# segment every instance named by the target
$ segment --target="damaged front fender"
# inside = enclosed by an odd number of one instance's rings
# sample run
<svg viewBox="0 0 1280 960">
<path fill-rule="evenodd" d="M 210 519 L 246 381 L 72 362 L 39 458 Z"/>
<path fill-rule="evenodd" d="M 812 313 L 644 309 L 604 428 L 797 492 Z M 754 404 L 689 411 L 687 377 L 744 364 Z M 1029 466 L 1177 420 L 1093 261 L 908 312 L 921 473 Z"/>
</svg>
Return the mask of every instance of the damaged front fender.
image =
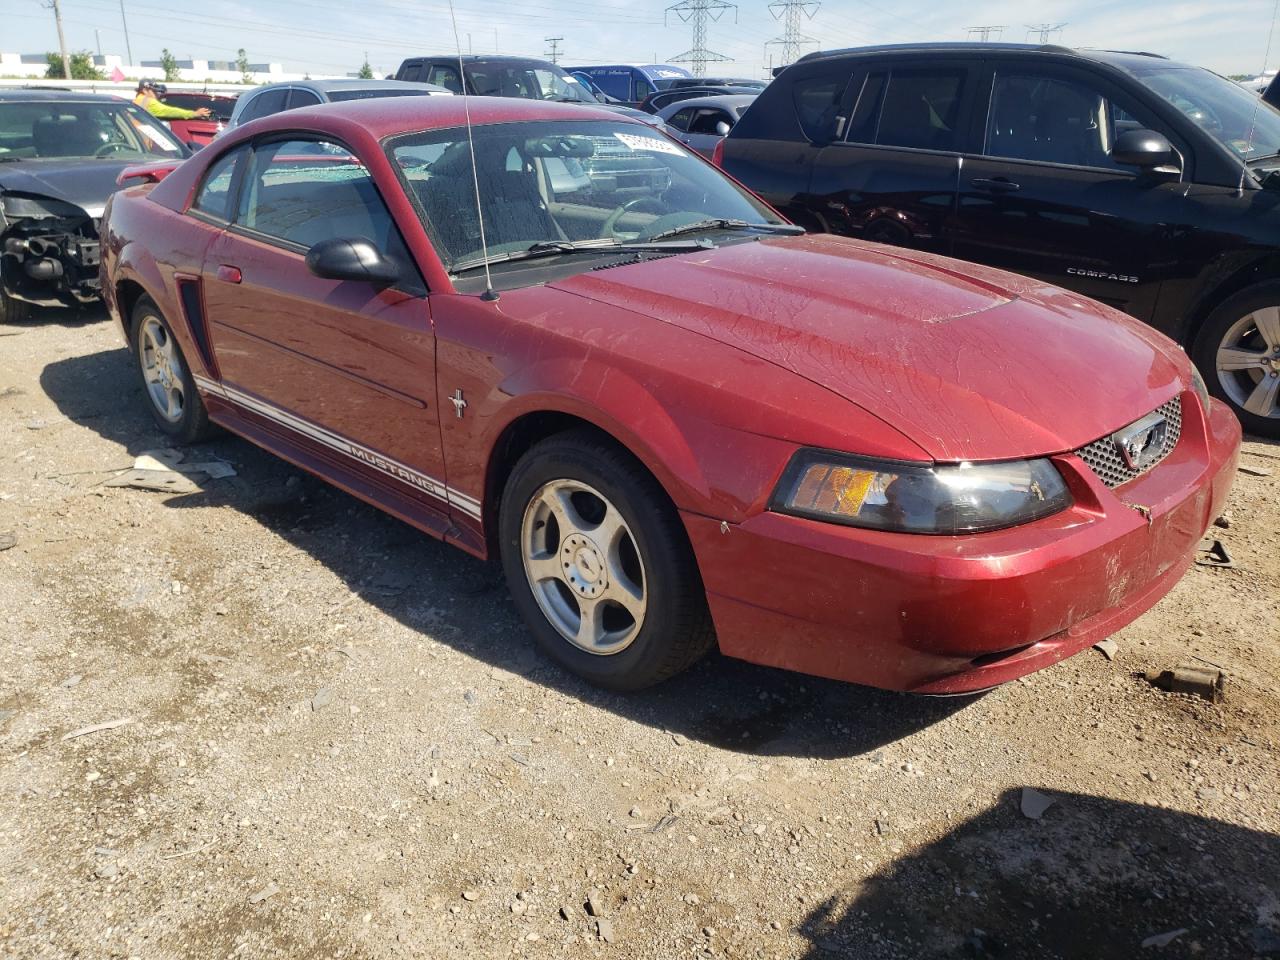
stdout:
<svg viewBox="0 0 1280 960">
<path fill-rule="evenodd" d="M 0 192 L 0 293 L 9 298 L 43 306 L 73 306 L 100 300 L 98 219 L 87 209 L 61 199 L 16 191 Z"/>
</svg>

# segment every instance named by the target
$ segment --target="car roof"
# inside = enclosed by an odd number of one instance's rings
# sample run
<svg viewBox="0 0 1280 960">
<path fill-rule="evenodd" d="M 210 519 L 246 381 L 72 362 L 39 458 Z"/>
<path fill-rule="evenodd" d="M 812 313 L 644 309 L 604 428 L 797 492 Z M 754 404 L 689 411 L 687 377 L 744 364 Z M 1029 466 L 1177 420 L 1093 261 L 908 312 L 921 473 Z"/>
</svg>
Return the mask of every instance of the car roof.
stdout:
<svg viewBox="0 0 1280 960">
<path fill-rule="evenodd" d="M 354 123 L 379 140 L 400 134 L 464 126 L 469 115 L 472 126 L 525 121 L 586 121 L 599 120 L 630 123 L 638 123 L 614 111 L 589 106 L 514 98 L 470 96 L 377 98 L 331 103 L 280 112 L 245 125 L 261 132 L 313 127 L 318 124 L 305 122 L 325 118 L 338 123 Z"/>
<path fill-rule="evenodd" d="M 461 55 L 448 53 L 444 54 L 417 56 L 406 58 L 406 62 L 429 60 L 448 60 L 454 62 L 460 60 L 466 64 L 494 62 L 527 62 L 544 63 L 550 66 L 556 66 L 549 61 L 533 56 L 501 55 Z"/>
<path fill-rule="evenodd" d="M 42 88 L 29 88 L 27 89 L 0 89 L 0 100 L 28 101 L 43 102 L 51 101 L 72 102 L 129 102 L 127 97 L 108 94 L 98 94 L 66 90 Z"/>
<path fill-rule="evenodd" d="M 745 94 L 736 94 L 732 95 L 720 95 L 691 98 L 677 101 L 667 105 L 657 112 L 660 116 L 670 111 L 671 115 L 684 109 L 710 107 L 734 108 L 751 104 L 757 99 L 757 95 Z"/>
<path fill-rule="evenodd" d="M 971 55 L 985 53 L 1026 53 L 1077 57 L 1096 61 L 1131 70 L 1161 62 L 1174 66 L 1174 62 L 1159 54 L 1142 51 L 1123 51 L 1068 47 L 1064 45 L 966 41 L 944 41 L 940 42 L 872 45 L 809 53 L 795 62 L 804 63 L 847 57 L 884 53 L 904 53 L 923 52 L 941 54 Z"/>
<path fill-rule="evenodd" d="M 253 94 L 268 89 L 294 87 L 309 89 L 318 93 L 324 93 L 357 90 L 395 90 L 409 88 L 430 91 L 438 91 L 446 89 L 434 84 L 404 81 L 367 79 L 319 79 L 311 80 L 288 81 L 254 87 Z"/>
</svg>

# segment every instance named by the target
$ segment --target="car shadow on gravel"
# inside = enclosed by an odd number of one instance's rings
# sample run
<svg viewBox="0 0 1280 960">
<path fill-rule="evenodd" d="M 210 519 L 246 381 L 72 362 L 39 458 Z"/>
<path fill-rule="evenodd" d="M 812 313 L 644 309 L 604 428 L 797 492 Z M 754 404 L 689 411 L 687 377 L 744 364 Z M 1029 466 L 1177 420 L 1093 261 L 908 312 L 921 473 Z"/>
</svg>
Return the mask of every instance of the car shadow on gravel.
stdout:
<svg viewBox="0 0 1280 960">
<path fill-rule="evenodd" d="M 798 931 L 811 941 L 805 960 L 839 957 L 851 960 L 926 960 L 930 958 L 1034 958 L 1070 960 L 1129 960 L 1141 956 L 1213 958 L 1219 960 L 1280 955 L 1280 837 L 1192 814 L 1081 794 L 1049 793 L 1055 803 L 1036 821 L 1020 814 L 1020 790 L 1009 790 L 985 811 L 913 853 L 890 859 L 859 887 L 832 896 L 809 914 Z M 894 839 L 892 830 L 881 840 L 888 848 Z"/>
<path fill-rule="evenodd" d="M 227 506 L 252 516 L 298 549 L 307 551 L 373 608 L 495 667 L 521 674 L 576 698 L 672 734 L 738 752 L 767 756 L 843 757 L 869 753 L 943 719 L 975 702 L 975 697 L 938 699 L 903 695 L 766 668 L 714 655 L 660 686 L 634 695 L 611 694 L 583 683 L 542 657 L 516 614 L 498 566 L 477 561 L 233 436 L 223 435 L 200 448 L 235 465 L 237 477 L 209 482 L 201 492 L 183 496 L 156 495 L 157 503 L 173 509 Z M 118 349 L 55 361 L 44 368 L 39 382 L 64 415 L 135 454 L 168 445 L 150 420 L 126 350 Z"/>
</svg>

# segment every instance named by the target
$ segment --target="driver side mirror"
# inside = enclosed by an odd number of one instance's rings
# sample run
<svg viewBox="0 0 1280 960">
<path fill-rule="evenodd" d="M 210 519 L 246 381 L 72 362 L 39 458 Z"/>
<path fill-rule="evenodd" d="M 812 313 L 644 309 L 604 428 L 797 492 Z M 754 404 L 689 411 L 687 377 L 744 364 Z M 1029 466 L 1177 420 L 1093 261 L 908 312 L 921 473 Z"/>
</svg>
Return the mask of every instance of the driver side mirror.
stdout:
<svg viewBox="0 0 1280 960">
<path fill-rule="evenodd" d="M 1155 171 L 1159 168 L 1168 168 L 1168 172 L 1178 172 L 1177 155 L 1167 138 L 1157 132 L 1145 129 L 1125 131 L 1117 137 L 1111 153 L 1112 159 L 1119 164 Z"/>
<path fill-rule="evenodd" d="M 361 237 L 344 238 L 338 237 L 320 241 L 309 249 L 305 258 L 308 269 L 316 276 L 327 279 L 358 282 L 368 282 L 380 286 L 386 286 L 396 282 L 400 277 L 400 268 L 388 258 L 370 241 Z"/>
<path fill-rule="evenodd" d="M 732 128 L 730 124 L 727 121 L 721 120 L 716 123 L 715 129 L 718 136 L 723 137 L 728 136 Z"/>
</svg>

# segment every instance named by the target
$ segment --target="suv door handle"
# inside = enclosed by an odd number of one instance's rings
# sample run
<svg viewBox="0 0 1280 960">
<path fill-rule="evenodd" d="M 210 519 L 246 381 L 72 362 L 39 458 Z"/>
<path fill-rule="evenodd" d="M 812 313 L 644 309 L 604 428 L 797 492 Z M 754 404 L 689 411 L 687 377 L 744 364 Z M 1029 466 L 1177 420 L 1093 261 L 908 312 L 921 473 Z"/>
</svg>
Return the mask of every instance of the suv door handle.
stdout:
<svg viewBox="0 0 1280 960">
<path fill-rule="evenodd" d="M 976 188 L 983 191 L 995 193 L 1009 193 L 1018 191 L 1021 185 L 1002 178 L 995 179 L 981 178 L 976 178 L 971 180 L 971 185 Z"/>
<path fill-rule="evenodd" d="M 218 280 L 235 284 L 242 283 L 242 273 L 239 267 L 225 264 L 220 264 L 216 270 L 216 276 Z"/>
</svg>

